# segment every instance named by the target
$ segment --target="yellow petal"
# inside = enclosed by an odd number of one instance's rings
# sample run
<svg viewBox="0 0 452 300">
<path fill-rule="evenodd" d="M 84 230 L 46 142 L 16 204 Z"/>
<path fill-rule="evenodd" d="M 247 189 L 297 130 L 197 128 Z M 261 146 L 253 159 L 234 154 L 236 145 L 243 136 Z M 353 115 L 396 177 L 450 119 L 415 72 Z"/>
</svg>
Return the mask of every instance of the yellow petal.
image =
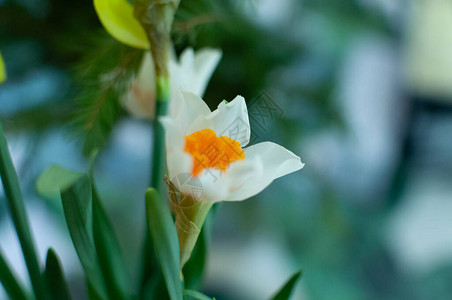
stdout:
<svg viewBox="0 0 452 300">
<path fill-rule="evenodd" d="M 99 18 L 105 29 L 116 39 L 123 43 L 133 47 L 145 49 L 149 48 L 149 44 L 144 30 L 137 20 L 133 17 L 133 6 L 126 0 L 94 0 L 94 5 Z"/>
<path fill-rule="evenodd" d="M 3 60 L 1 54 L 0 55 L 0 83 L 3 82 L 6 78 L 6 72 Z"/>
</svg>

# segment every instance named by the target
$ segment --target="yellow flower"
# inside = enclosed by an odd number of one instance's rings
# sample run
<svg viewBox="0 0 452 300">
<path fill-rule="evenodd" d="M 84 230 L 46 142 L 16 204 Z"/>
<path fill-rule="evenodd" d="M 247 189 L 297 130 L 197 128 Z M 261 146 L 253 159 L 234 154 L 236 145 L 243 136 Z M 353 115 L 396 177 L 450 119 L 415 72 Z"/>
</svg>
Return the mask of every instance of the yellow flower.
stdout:
<svg viewBox="0 0 452 300">
<path fill-rule="evenodd" d="M 250 128 L 247 108 L 244 98 L 239 96 L 229 103 L 221 102 L 216 110 L 211 111 L 204 101 L 197 95 L 187 92 L 178 92 L 170 103 L 170 115 L 159 118 L 165 129 L 166 148 L 167 152 L 168 180 L 171 202 L 176 213 L 176 223 L 179 239 L 181 255 L 181 266 L 183 266 L 190 256 L 203 223 L 208 212 L 213 203 L 221 201 L 240 201 L 250 198 L 263 190 L 275 179 L 296 171 L 304 166 L 299 157 L 290 151 L 279 145 L 271 142 L 263 142 L 247 147 L 250 139 Z"/>
<path fill-rule="evenodd" d="M 149 49 L 149 42 L 143 28 L 133 14 L 134 9 L 132 4 L 131 4 L 126 0 L 94 0 L 95 9 L 101 22 L 106 30 L 115 38 L 119 41 L 132 47 L 143 49 Z"/>
<path fill-rule="evenodd" d="M 4 63 L 0 52 L 0 83 L 1 83 L 6 80 L 6 72 Z"/>
</svg>

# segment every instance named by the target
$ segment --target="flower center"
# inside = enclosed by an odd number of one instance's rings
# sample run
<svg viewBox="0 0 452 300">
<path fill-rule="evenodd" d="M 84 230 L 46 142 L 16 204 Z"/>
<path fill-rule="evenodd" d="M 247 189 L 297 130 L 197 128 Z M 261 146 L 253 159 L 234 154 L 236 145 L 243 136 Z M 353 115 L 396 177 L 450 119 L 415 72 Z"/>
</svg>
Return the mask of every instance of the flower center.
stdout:
<svg viewBox="0 0 452 300">
<path fill-rule="evenodd" d="M 208 129 L 202 129 L 191 134 L 185 137 L 185 146 L 184 151 L 191 154 L 193 157 L 194 163 L 192 172 L 196 177 L 205 168 L 218 168 L 224 172 L 229 165 L 231 163 L 238 160 L 244 159 L 245 155 L 238 141 L 225 136 L 217 137 L 215 131 Z"/>
</svg>

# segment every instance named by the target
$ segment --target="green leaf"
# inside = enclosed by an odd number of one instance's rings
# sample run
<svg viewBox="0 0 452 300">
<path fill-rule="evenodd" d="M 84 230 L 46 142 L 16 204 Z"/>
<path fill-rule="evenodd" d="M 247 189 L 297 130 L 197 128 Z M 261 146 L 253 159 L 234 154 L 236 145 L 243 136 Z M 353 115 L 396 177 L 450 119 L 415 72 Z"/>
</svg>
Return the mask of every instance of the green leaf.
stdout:
<svg viewBox="0 0 452 300">
<path fill-rule="evenodd" d="M 0 173 L 4 190 L 11 215 L 20 243 L 32 285 L 35 295 L 37 299 L 46 299 L 46 293 L 44 281 L 42 277 L 40 267 L 33 240 L 26 213 L 22 194 L 20 188 L 18 179 L 11 157 L 4 132 L 0 120 Z"/>
<path fill-rule="evenodd" d="M 166 285 L 161 273 L 159 272 L 160 273 L 156 274 L 150 278 L 148 280 L 144 287 L 143 292 L 141 299 L 148 299 L 169 300 L 170 298 Z"/>
<path fill-rule="evenodd" d="M 279 291 L 272 299 L 275 300 L 288 300 L 296 283 L 302 274 L 302 271 L 298 271 L 300 272 L 295 273 Z"/>
<path fill-rule="evenodd" d="M 179 245 L 175 226 L 168 207 L 155 189 L 151 188 L 146 191 L 146 210 L 148 226 L 152 237 L 155 251 L 162 270 L 163 275 L 165 280 L 169 295 L 172 300 L 182 300 L 182 287 L 180 279 L 180 268 Z"/>
<path fill-rule="evenodd" d="M 184 290 L 183 295 L 187 297 L 184 297 L 185 300 L 193 299 L 200 300 L 215 300 L 215 298 L 211 298 L 205 295 L 200 292 L 192 290 L 186 290 L 188 289 Z"/>
<path fill-rule="evenodd" d="M 141 272 L 141 279 L 138 288 L 141 294 L 145 294 L 147 289 L 148 291 L 152 281 L 156 282 L 154 277 L 161 276 L 161 274 L 155 254 L 154 247 L 152 243 L 152 238 L 150 237 L 150 233 L 147 227 L 145 231 L 145 236 L 144 243 L 142 251 L 142 258 L 141 263 L 142 265 L 140 270 Z M 149 299 L 148 297 L 143 299 Z"/>
<path fill-rule="evenodd" d="M 80 261 L 85 272 L 89 290 L 93 298 L 100 299 L 106 299 L 105 287 L 102 277 L 100 266 L 98 260 L 93 237 L 91 184 L 87 175 L 83 175 L 80 179 L 71 186 L 62 192 L 61 196 L 67 225 L 74 245 Z"/>
<path fill-rule="evenodd" d="M 36 184 L 37 193 L 41 196 L 53 200 L 55 199 L 60 200 L 60 190 L 65 190 L 79 180 L 79 179 L 85 174 L 68 170 L 58 165 L 52 165 L 42 173 L 38 178 Z"/>
<path fill-rule="evenodd" d="M 67 283 L 64 277 L 64 273 L 57 255 L 54 250 L 50 248 L 47 253 L 45 272 L 44 274 L 51 299 L 54 300 L 67 300 L 71 299 Z"/>
<path fill-rule="evenodd" d="M 127 273 L 118 242 L 110 222 L 95 189 L 93 187 L 93 226 L 94 240 L 100 265 L 108 293 L 111 299 L 129 299 L 130 295 L 127 288 L 129 281 L 127 277 Z"/>
<path fill-rule="evenodd" d="M 20 283 L 16 279 L 9 266 L 0 251 L 0 280 L 6 292 L 11 299 L 24 300 L 28 299 L 24 290 Z"/>
</svg>

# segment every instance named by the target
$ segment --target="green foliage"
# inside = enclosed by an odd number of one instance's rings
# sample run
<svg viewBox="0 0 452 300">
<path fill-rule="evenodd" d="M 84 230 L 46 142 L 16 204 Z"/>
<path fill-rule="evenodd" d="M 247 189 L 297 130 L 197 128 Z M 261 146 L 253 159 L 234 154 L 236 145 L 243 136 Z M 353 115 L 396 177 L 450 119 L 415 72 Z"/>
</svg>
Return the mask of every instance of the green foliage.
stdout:
<svg viewBox="0 0 452 300">
<path fill-rule="evenodd" d="M 93 42 L 93 49 L 97 50 L 89 54 L 78 70 L 78 80 L 81 90 L 79 98 L 77 100 L 77 110 L 75 114 L 75 122 L 77 129 L 84 135 L 84 155 L 90 155 L 94 151 L 102 149 L 107 143 L 110 135 L 116 123 L 123 114 L 123 110 L 120 103 L 120 98 L 130 87 L 132 78 L 137 72 L 141 61 L 142 51 L 125 46 L 110 38 L 99 36 L 97 41 Z"/>
<path fill-rule="evenodd" d="M 191 290 L 187 290 L 187 289 L 183 291 L 184 299 L 185 300 L 192 300 L 190 299 L 199 300 L 215 300 L 215 298 L 211 298 L 197 291 Z"/>
<path fill-rule="evenodd" d="M 157 258 L 160 264 L 163 276 L 165 280 L 170 299 L 175 300 L 182 299 L 182 287 L 180 278 L 181 272 L 180 268 L 179 245 L 175 226 L 168 207 L 166 203 L 161 198 L 157 191 L 151 188 L 146 191 L 146 208 L 147 220 Z"/>
<path fill-rule="evenodd" d="M 27 300 L 28 298 L 25 291 L 12 272 L 9 266 L 0 251 L 0 281 L 4 288 L 8 296 L 12 299 L 23 300 Z"/>
<path fill-rule="evenodd" d="M 75 248 L 85 273 L 88 286 L 88 291 L 91 299 L 108 299 L 123 299 L 130 299 L 129 283 L 126 270 L 118 242 L 110 222 L 99 197 L 87 174 L 70 171 L 59 166 L 52 166 L 39 177 L 37 186 L 39 192 L 43 195 L 54 196 L 55 190 L 60 190 L 66 222 Z"/>
<path fill-rule="evenodd" d="M 41 173 L 36 182 L 36 189 L 38 194 L 43 197 L 51 199 L 60 199 L 60 190 L 64 190 L 68 188 L 81 178 L 84 174 L 78 172 L 70 171 L 58 165 L 53 165 L 48 168 L 42 173 Z"/>
<path fill-rule="evenodd" d="M 99 262 L 96 253 L 93 236 L 92 206 L 91 189 L 91 185 L 88 176 L 84 175 L 70 187 L 61 191 L 61 195 L 66 222 L 75 248 L 85 273 L 89 290 L 94 299 L 106 299 L 106 291 Z"/>
<path fill-rule="evenodd" d="M 117 239 L 115 235 L 109 219 L 105 212 L 95 189 L 93 189 L 93 228 L 95 245 L 104 279 L 110 299 L 130 299 L 130 293 L 128 290 L 129 284 L 127 276 L 127 273 Z"/>
<path fill-rule="evenodd" d="M 4 190 L 12 218 L 20 243 L 30 277 L 35 295 L 38 300 L 46 298 L 46 291 L 43 278 L 42 278 L 38 260 L 25 209 L 23 198 L 18 179 L 11 157 L 0 119 L 0 173 Z"/>
<path fill-rule="evenodd" d="M 302 275 L 302 271 L 298 271 L 300 272 L 295 273 L 287 282 L 277 293 L 272 299 L 275 300 L 287 300 L 289 299 L 295 285 L 298 280 L 301 276 Z"/>
<path fill-rule="evenodd" d="M 59 259 L 55 251 L 51 247 L 47 253 L 46 263 L 44 276 L 45 276 L 47 286 L 49 293 L 50 298 L 53 300 L 70 300 L 71 298 L 69 291 Z"/>
</svg>

